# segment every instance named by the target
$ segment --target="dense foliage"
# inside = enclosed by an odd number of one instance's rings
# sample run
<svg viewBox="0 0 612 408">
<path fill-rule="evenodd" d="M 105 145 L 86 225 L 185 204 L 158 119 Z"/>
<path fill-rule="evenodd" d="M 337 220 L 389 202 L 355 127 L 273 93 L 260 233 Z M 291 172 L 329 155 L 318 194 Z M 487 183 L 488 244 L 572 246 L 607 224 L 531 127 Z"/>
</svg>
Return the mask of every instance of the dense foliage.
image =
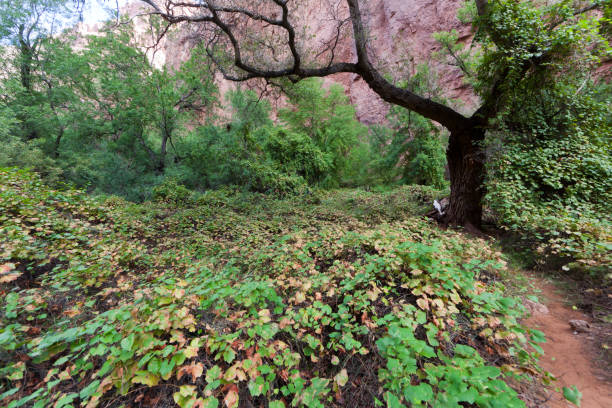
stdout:
<svg viewBox="0 0 612 408">
<path fill-rule="evenodd" d="M 280 201 L 257 194 L 235 195 L 220 191 L 194 197 L 179 194 L 166 203 L 130 204 L 116 197 L 100 203 L 78 191 L 49 189 L 32 173 L 5 168 L 1 172 L 2 297 L 0 339 L 4 406 L 119 406 L 130 402 L 151 405 L 173 400 L 182 407 L 250 404 L 276 406 L 374 406 L 384 402 L 389 406 L 459 406 L 466 403 L 484 407 L 525 406 L 502 379 L 532 372 L 534 355 L 526 350 L 528 338 L 537 351 L 541 333 L 525 329 L 517 321 L 522 312 L 518 299 L 505 297 L 497 278 L 505 263 L 499 254 L 484 241 L 441 230 L 415 215 L 424 210 L 436 192 L 420 188 L 404 188 L 388 193 L 324 193 L 316 201 L 304 197 Z"/>
<path fill-rule="evenodd" d="M 603 102 L 598 100 L 594 89 L 576 93 L 576 84 L 558 82 L 552 90 L 545 89 L 535 94 L 533 100 L 525 101 L 507 114 L 499 131 L 491 134 L 492 158 L 489 167 L 489 203 L 508 230 L 519 232 L 522 239 L 537 249 L 539 262 L 549 262 L 555 267 L 574 272 L 586 272 L 598 280 L 612 278 L 609 274 L 612 263 L 611 251 L 612 211 L 612 129 L 609 111 L 609 92 Z M 530 125 L 535 122 L 540 125 L 536 128 Z M 511 200 L 519 196 L 522 200 Z"/>
<path fill-rule="evenodd" d="M 44 21 L 68 13 L 69 6 L 42 0 L 35 4 L 2 4 L 4 49 L 9 57 L 1 63 L 8 75 L 1 80 L 0 121 L 4 148 L 0 156 L 0 165 L 29 167 L 44 175 L 48 182 L 67 182 L 96 193 L 120 195 L 135 202 L 150 198 L 154 187 L 170 179 L 198 191 L 233 185 L 251 191 L 285 194 L 301 191 L 307 186 L 322 188 L 413 182 L 440 187 L 444 184 L 442 150 L 435 139 L 428 139 L 428 132 L 435 129 L 428 121 L 394 111 L 393 127 L 383 132 L 370 131 L 356 120 L 355 110 L 339 85 L 325 86 L 315 79 L 284 85 L 287 96 L 286 107 L 278 111 L 278 121 L 272 122 L 269 103 L 250 90 L 240 89 L 228 93 L 224 101 L 219 99 L 205 51 L 199 48 L 192 49 L 191 58 L 177 68 L 157 67 L 151 58 L 152 52 L 141 47 L 147 39 L 135 33 L 129 21 L 107 26 L 101 34 L 84 38 L 68 31 L 58 36 L 41 28 L 44 24 L 34 19 L 29 23 L 36 32 L 34 57 L 18 46 L 23 39 L 13 26 L 12 14 L 35 16 L 39 9 Z M 217 113 L 221 110 L 232 113 L 228 121 Z M 158 21 L 151 19 L 151 26 L 160 30 Z M 392 138 L 397 148 L 386 148 Z"/>
<path fill-rule="evenodd" d="M 343 87 L 316 79 L 270 82 L 283 91 L 274 107 L 251 83 L 220 94 L 207 50 L 197 45 L 180 65 L 161 67 L 143 35 L 161 38 L 165 25 L 150 15 L 150 33 L 138 33 L 128 19 L 108 24 L 95 37 L 54 29 L 75 24 L 74 2 L 55 0 L 0 1 L 0 235 L 0 406 L 83 407 L 161 406 L 372 407 L 524 407 L 521 383 L 551 379 L 536 366 L 543 334 L 520 325 L 523 309 L 520 300 L 507 294 L 500 278 L 510 272 L 494 242 L 439 228 L 425 217 L 435 200 L 448 196 L 447 132 L 407 109 L 391 106 L 385 123 L 369 127 L 360 123 Z M 566 0 L 536 7 L 531 1 L 495 0 L 479 16 L 472 1 L 459 14 L 476 28 L 473 44 L 466 48 L 456 31 L 435 33 L 441 49 L 433 55 L 459 67 L 465 79 L 492 114 L 477 153 L 486 158 L 485 199 L 487 219 L 531 254 L 532 265 L 563 270 L 590 281 L 604 297 L 612 275 L 612 125 L 610 85 L 592 73 L 609 54 L 610 2 L 601 2 L 603 13 L 579 12 Z M 440 103 L 451 104 L 433 90 L 436 74 L 424 64 L 411 75 L 393 77 L 393 84 Z M 576 401 L 578 390 L 566 388 L 568 399 Z"/>
<path fill-rule="evenodd" d="M 483 28 L 475 37 L 476 47 L 467 48 L 460 44 L 456 32 L 437 33 L 436 38 L 444 48 L 441 54 L 463 70 L 466 80 L 484 100 L 490 95 L 500 95 L 495 101 L 499 113 L 490 123 L 483 148 L 487 153 L 486 204 L 493 211 L 497 225 L 518 234 L 519 239 L 537 252 L 537 263 L 574 272 L 586 272 L 598 281 L 610 279 L 609 271 L 612 264 L 610 253 L 612 170 L 612 124 L 610 114 L 610 89 L 601 78 L 594 80 L 593 73 L 599 63 L 609 57 L 612 50 L 607 39 L 606 19 L 595 13 L 578 12 L 567 2 L 557 2 L 533 8 L 531 2 L 503 1 L 489 2 L 487 13 L 478 18 L 473 1 L 459 12 L 461 18 Z M 610 13 L 608 1 L 603 13 Z"/>
</svg>

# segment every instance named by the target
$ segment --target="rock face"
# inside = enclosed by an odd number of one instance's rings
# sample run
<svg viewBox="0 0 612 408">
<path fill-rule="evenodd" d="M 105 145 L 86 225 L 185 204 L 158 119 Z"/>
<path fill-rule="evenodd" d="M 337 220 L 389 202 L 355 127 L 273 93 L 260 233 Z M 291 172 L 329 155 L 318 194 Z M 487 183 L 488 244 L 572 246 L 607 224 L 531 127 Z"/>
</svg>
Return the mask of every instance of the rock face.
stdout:
<svg viewBox="0 0 612 408">
<path fill-rule="evenodd" d="M 370 48 L 372 60 L 376 62 L 383 72 L 392 73 L 399 78 L 405 78 L 414 73 L 420 64 L 428 64 L 432 73 L 437 77 L 435 83 L 443 92 L 443 96 L 454 101 L 454 107 L 464 114 L 470 114 L 478 102 L 477 98 L 470 89 L 463 84 L 462 75 L 459 69 L 444 62 L 432 59 L 432 54 L 440 48 L 431 35 L 436 32 L 456 29 L 461 40 L 469 44 L 472 38 L 471 27 L 459 22 L 456 16 L 458 8 L 463 4 L 463 0 L 379 0 L 362 2 L 362 11 L 370 36 Z M 388 111 L 388 105 L 378 97 L 358 75 L 343 73 L 325 79 L 326 83 L 336 82 L 343 85 L 351 101 L 356 107 L 358 118 L 362 123 L 370 124 L 383 122 Z M 325 15 L 332 2 L 328 0 L 304 0 L 299 3 L 296 21 L 308 26 L 308 30 L 313 34 L 314 42 L 323 41 L 334 34 L 336 27 Z M 191 33 L 187 31 L 177 36 L 165 38 L 161 44 L 161 48 L 155 55 L 154 63 L 176 66 L 188 57 L 191 44 Z M 344 26 L 347 37 L 337 45 L 335 61 L 344 61 L 351 62 L 355 60 L 350 25 Z M 137 15 L 142 6 L 141 2 L 135 0 L 123 9 L 124 14 Z M 219 87 L 222 93 L 235 86 L 219 78 Z M 345 1 L 339 1 L 338 6 L 341 14 L 347 15 Z M 136 30 L 145 33 L 144 22 L 136 20 Z"/>
<path fill-rule="evenodd" d="M 527 310 L 530 316 L 545 315 L 549 313 L 547 306 L 541 303 L 535 302 L 531 300 L 527 299 L 523 299 L 523 304 Z"/>
<path fill-rule="evenodd" d="M 464 3 L 459 0 L 382 0 L 377 2 L 371 2 L 367 11 L 368 23 L 372 39 L 370 48 L 379 64 L 391 72 L 398 71 L 413 75 L 419 65 L 426 63 L 437 77 L 437 84 L 444 92 L 445 97 L 456 100 L 455 107 L 463 113 L 470 113 L 477 104 L 477 98 L 468 87 L 463 84 L 461 70 L 443 62 L 432 59 L 432 54 L 441 49 L 431 35 L 439 31 L 457 30 L 462 41 L 470 42 L 472 36 L 471 27 L 460 22 L 456 17 L 457 11 Z M 384 120 L 388 107 L 375 93 L 370 90 L 367 84 L 355 75 L 342 74 L 333 79 L 343 84 L 356 107 L 359 119 L 365 124 L 378 123 Z M 349 54 L 342 57 L 350 60 Z"/>
</svg>

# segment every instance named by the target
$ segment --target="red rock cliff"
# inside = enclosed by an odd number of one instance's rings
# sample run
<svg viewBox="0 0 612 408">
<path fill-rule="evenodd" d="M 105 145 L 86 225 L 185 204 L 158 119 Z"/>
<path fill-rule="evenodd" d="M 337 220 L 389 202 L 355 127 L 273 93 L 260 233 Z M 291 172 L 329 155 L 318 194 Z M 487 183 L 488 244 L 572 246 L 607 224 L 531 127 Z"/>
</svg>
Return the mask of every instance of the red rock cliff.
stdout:
<svg viewBox="0 0 612 408">
<path fill-rule="evenodd" d="M 457 29 L 462 40 L 468 43 L 471 39 L 470 26 L 460 23 L 456 16 L 458 8 L 463 4 L 463 0 L 380 0 L 364 2 L 364 14 L 370 34 L 370 48 L 373 58 L 384 71 L 400 77 L 413 73 L 419 64 L 427 63 L 437 77 L 437 84 L 447 98 L 453 99 L 455 107 L 464 113 L 469 113 L 477 103 L 477 99 L 470 89 L 463 84 L 460 69 L 432 58 L 432 54 L 440 48 L 431 35 L 436 32 Z M 379 123 L 384 120 L 388 107 L 356 74 L 338 74 L 326 79 L 326 82 L 337 82 L 343 84 L 350 99 L 355 106 L 359 120 L 366 124 Z M 334 34 L 335 26 L 325 16 L 325 11 L 329 4 L 328 0 L 307 0 L 300 4 L 298 20 L 308 25 L 310 32 L 314 33 L 314 48 Z M 163 63 L 175 66 L 188 57 L 192 33 L 186 31 L 177 35 L 165 38 L 154 59 L 157 64 Z M 354 61 L 354 52 L 349 28 L 345 37 L 336 48 L 337 61 Z M 134 2 L 123 11 L 134 16 L 143 3 Z M 235 86 L 219 78 L 219 85 L 222 92 Z M 136 28 L 142 33 L 146 32 L 142 22 L 137 21 Z"/>
</svg>

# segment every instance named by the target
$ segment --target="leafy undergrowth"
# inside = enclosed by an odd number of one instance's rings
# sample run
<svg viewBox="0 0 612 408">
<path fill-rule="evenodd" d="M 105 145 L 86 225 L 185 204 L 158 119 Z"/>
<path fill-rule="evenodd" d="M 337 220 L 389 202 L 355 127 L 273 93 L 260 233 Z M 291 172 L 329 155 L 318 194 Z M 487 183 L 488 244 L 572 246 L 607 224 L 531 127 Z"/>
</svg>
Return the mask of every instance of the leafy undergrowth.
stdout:
<svg viewBox="0 0 612 408">
<path fill-rule="evenodd" d="M 251 194 L 208 193 L 183 206 L 172 203 L 131 204 L 113 197 L 101 203 L 77 191 L 53 191 L 44 186 L 35 174 L 5 168 L 0 171 L 1 316 L 0 341 L 0 404 L 10 407 L 132 407 L 159 406 L 202 407 L 340 407 L 404 406 L 443 407 L 519 407 L 525 405 L 507 383 L 536 373 L 535 360 L 541 333 L 523 328 L 517 321 L 523 309 L 516 299 L 505 297 L 497 278 L 505 262 L 485 241 L 438 229 L 414 213 L 436 193 L 413 187 L 382 193 L 343 191 L 278 200 Z"/>
</svg>

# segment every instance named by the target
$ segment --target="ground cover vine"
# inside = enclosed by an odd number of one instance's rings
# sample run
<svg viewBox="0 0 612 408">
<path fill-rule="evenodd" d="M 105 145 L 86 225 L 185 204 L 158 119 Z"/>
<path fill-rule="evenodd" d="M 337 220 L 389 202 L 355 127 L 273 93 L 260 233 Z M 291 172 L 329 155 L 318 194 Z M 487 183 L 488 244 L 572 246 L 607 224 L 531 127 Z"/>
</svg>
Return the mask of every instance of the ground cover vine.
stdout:
<svg viewBox="0 0 612 408">
<path fill-rule="evenodd" d="M 409 406 L 418 407 L 524 407 L 519 394 L 507 384 L 535 375 L 542 334 L 519 324 L 524 309 L 516 298 L 506 297 L 498 275 L 506 267 L 501 253 L 484 240 L 441 229 L 417 215 L 437 193 L 430 189 L 410 186 L 383 193 L 343 190 L 279 199 L 263 195 L 234 193 L 222 190 L 167 203 L 162 200 L 135 205 L 118 198 L 95 199 L 75 190 L 53 190 L 44 185 L 37 175 L 24 170 L 4 169 L 0 171 L 0 232 L 1 254 L 0 399 L 6 407 L 136 407 L 141 406 L 220 407 L 256 406 L 273 407 Z"/>
</svg>

